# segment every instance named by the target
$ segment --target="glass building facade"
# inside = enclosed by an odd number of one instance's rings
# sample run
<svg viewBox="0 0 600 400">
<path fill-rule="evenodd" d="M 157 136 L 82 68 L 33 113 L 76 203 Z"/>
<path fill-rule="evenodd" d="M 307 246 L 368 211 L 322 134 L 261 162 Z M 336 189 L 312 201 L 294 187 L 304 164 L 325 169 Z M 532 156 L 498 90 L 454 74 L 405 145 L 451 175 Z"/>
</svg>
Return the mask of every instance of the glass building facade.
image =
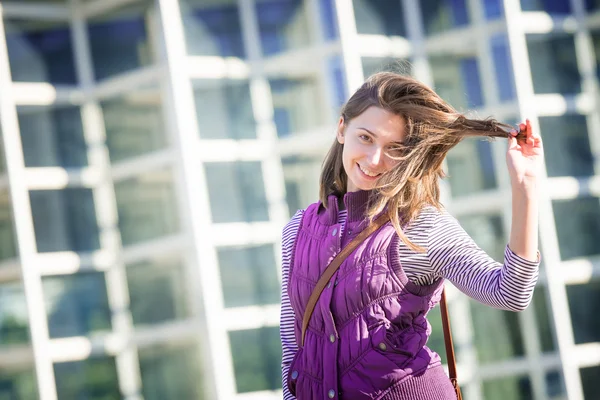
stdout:
<svg viewBox="0 0 600 400">
<path fill-rule="evenodd" d="M 587 0 L 3 0 L 0 9 L 0 399 L 281 399 L 279 325 L 280 233 L 292 213 L 318 199 L 318 178 L 322 159 L 333 139 L 340 106 L 371 72 L 391 70 L 412 75 L 430 85 L 458 109 L 514 123 L 528 117 L 544 137 L 546 157 L 540 224 L 541 274 L 532 305 L 522 314 L 493 310 L 449 289 L 449 298 L 461 383 L 466 399 L 600 399 L 600 271 L 600 1 Z M 507 143 L 468 140 L 451 151 L 445 165 L 449 176 L 443 185 L 444 204 L 482 248 L 501 262 L 510 227 L 510 188 L 504 158 Z M 444 354 L 440 316 L 433 310 L 431 347 Z"/>
</svg>

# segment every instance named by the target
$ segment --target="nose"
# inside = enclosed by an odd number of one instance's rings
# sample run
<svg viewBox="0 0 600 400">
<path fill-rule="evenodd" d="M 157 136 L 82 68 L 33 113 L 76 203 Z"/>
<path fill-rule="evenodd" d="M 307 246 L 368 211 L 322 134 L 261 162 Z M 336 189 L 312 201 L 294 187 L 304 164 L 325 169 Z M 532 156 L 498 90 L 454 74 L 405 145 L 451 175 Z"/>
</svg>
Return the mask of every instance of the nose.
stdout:
<svg viewBox="0 0 600 400">
<path fill-rule="evenodd" d="M 376 147 L 372 152 L 370 161 L 373 167 L 374 166 L 378 166 L 382 158 L 383 154 L 383 149 L 379 148 L 381 147 Z"/>
</svg>

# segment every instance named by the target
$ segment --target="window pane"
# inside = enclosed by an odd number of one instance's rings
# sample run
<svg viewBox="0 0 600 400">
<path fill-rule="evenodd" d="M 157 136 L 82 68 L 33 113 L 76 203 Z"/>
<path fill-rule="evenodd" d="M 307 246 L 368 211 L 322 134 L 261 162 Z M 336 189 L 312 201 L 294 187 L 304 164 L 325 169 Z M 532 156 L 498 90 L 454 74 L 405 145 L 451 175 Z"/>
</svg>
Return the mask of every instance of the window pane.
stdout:
<svg viewBox="0 0 600 400">
<path fill-rule="evenodd" d="M 444 338 L 444 334 L 441 316 L 440 308 L 436 307 L 427 315 L 427 319 L 431 327 L 431 335 L 427 342 L 427 346 L 432 350 L 439 354 L 442 363 L 447 364 L 447 359 Z M 456 357 L 460 358 L 461 353 L 456 343 L 454 343 L 455 349 L 457 352 Z M 452 329 L 454 334 L 456 328 Z M 459 359 L 456 361 L 461 362 L 461 360 Z"/>
<path fill-rule="evenodd" d="M 289 157 L 282 159 L 284 176 L 286 191 L 286 200 L 288 205 L 289 215 L 293 216 L 297 210 L 305 208 L 319 198 L 319 178 L 321 170 L 322 158 L 318 157 Z"/>
<path fill-rule="evenodd" d="M 274 110 L 274 119 L 279 137 L 284 137 L 294 133 L 306 131 L 319 126 L 324 123 L 323 107 L 322 103 L 323 99 L 319 96 L 319 92 L 316 81 L 312 78 L 294 79 L 281 78 L 269 80 L 272 94 Z"/>
<path fill-rule="evenodd" d="M 200 362 L 200 353 L 196 345 L 176 346 L 164 346 L 140 349 L 139 356 L 142 384 L 142 391 L 145 400 L 188 399 L 204 399 L 203 390 L 203 373 Z"/>
<path fill-rule="evenodd" d="M 54 108 L 44 107 L 18 107 L 18 116 L 25 163 L 26 167 L 51 167 L 55 166 L 69 168 L 83 167 L 88 165 L 87 154 L 87 147 L 85 141 L 80 108 L 71 106 Z"/>
<path fill-rule="evenodd" d="M 256 138 L 256 123 L 254 119 L 249 83 L 245 81 L 231 80 L 195 80 L 194 85 L 194 93 L 198 123 L 201 138 L 206 139 L 251 139 Z"/>
<path fill-rule="evenodd" d="M 522 376 L 524 377 L 511 377 L 499 379 L 491 381 L 484 381 L 482 385 L 485 400 L 503 400 L 507 399 L 516 400 L 528 400 L 533 399 L 533 395 L 530 381 L 528 377 Z"/>
<path fill-rule="evenodd" d="M 546 393 L 549 400 L 559 400 L 566 399 L 564 383 L 563 377 L 561 372 L 557 371 L 551 371 L 545 374 L 546 389 Z"/>
<path fill-rule="evenodd" d="M 504 12 L 503 7 L 503 0 L 483 0 L 484 10 L 485 15 L 487 20 L 491 20 L 496 19 L 503 16 Z"/>
<path fill-rule="evenodd" d="M 324 31 L 325 40 L 331 40 L 339 38 L 339 35 L 337 23 L 337 18 L 335 6 L 335 0 L 319 0 L 319 12 Z"/>
<path fill-rule="evenodd" d="M 257 247 L 229 247 L 219 249 L 218 254 L 225 307 L 240 307 L 254 305 L 278 304 L 280 300 L 280 285 L 278 280 L 274 249 L 272 245 L 264 245 Z"/>
<path fill-rule="evenodd" d="M 499 98 L 501 102 L 513 100 L 515 97 L 515 88 L 511 57 L 508 42 L 508 37 L 504 34 L 492 36 L 490 42 L 497 85 Z"/>
<path fill-rule="evenodd" d="M 76 188 L 69 188 L 61 190 L 36 190 L 30 191 L 30 199 L 38 252 L 69 251 L 81 252 L 97 250 L 99 246 L 99 237 L 92 191 L 88 189 Z"/>
<path fill-rule="evenodd" d="M 600 0 L 584 0 L 586 10 L 591 11 L 595 11 L 600 10 Z"/>
<path fill-rule="evenodd" d="M 574 39 L 573 35 L 560 35 L 550 36 L 546 34 L 541 35 L 533 34 L 526 35 L 534 88 L 534 92 L 538 94 L 557 93 L 568 94 L 572 94 L 581 92 L 581 82 L 576 59 Z"/>
<path fill-rule="evenodd" d="M 570 200 L 557 200 L 552 202 L 561 257 L 564 260 L 575 258 L 600 254 L 600 243 L 598 239 L 600 236 L 600 203 L 597 197 L 581 198 Z"/>
<path fill-rule="evenodd" d="M 466 232 L 472 237 L 475 242 L 495 260 L 503 260 L 505 248 L 507 243 L 502 224 L 502 220 L 500 216 L 488 216 L 482 215 L 480 216 L 467 216 L 459 218 L 459 222 Z"/>
<path fill-rule="evenodd" d="M 521 7 L 523 11 L 542 11 L 546 12 L 550 14 L 567 14 L 571 13 L 570 5 L 568 1 L 560 0 L 521 0 Z"/>
<path fill-rule="evenodd" d="M 594 160 L 590 147 L 586 117 L 582 115 L 565 115 L 554 117 L 539 117 L 541 133 L 544 139 L 545 149 L 545 157 L 548 174 L 549 177 L 560 176 L 589 176 L 594 175 Z"/>
<path fill-rule="evenodd" d="M 11 201 L 8 191 L 4 190 L 0 190 L 0 260 L 12 259 L 17 257 L 17 245 L 13 222 L 13 215 Z"/>
<path fill-rule="evenodd" d="M 58 398 L 63 399 L 96 400 L 120 399 L 121 395 L 119 390 L 116 364 L 114 358 L 94 358 L 85 360 L 73 362 L 60 363 L 54 364 L 54 370 L 55 374 Z"/>
<path fill-rule="evenodd" d="M 220 163 L 206 163 L 205 168 L 212 214 L 212 219 L 214 223 L 267 221 L 269 219 L 267 203 L 260 162 L 224 162 Z"/>
<path fill-rule="evenodd" d="M 237 393 L 266 390 L 275 390 L 281 388 L 281 347 L 278 327 L 270 327 L 261 329 L 236 331 L 229 332 L 236 381 Z"/>
<path fill-rule="evenodd" d="M 102 331 L 107 331 L 111 329 L 111 314 L 108 301 L 104 273 L 99 272 L 81 273 L 73 275 L 44 277 L 42 281 L 50 334 L 50 338 L 57 338 L 87 335 L 93 332 Z"/>
<path fill-rule="evenodd" d="M 547 291 L 545 287 L 537 286 L 533 292 L 532 306 L 534 310 L 539 336 L 539 341 L 542 352 L 554 352 L 556 348 L 551 320 L 550 316 L 551 316 L 547 299 Z"/>
<path fill-rule="evenodd" d="M 492 308 L 474 301 L 470 301 L 473 325 L 478 328 L 474 330 L 475 341 L 478 359 L 482 363 L 488 363 L 505 360 L 524 355 L 524 348 L 521 336 L 520 327 L 517 314 L 513 312 L 505 311 Z"/>
<path fill-rule="evenodd" d="M 345 71 L 344 62 L 340 55 L 335 55 L 330 57 L 329 58 L 327 64 L 328 72 L 328 76 L 332 83 L 334 94 L 334 99 L 331 105 L 334 109 L 334 114 L 339 114 L 342 106 L 346 101 L 347 98 L 346 91 Z"/>
<path fill-rule="evenodd" d="M 480 139 L 465 139 L 449 152 L 447 159 L 448 172 L 451 191 L 453 197 L 458 197 L 484 190 L 492 189 L 497 187 L 492 154 L 492 142 Z"/>
<path fill-rule="evenodd" d="M 35 373 L 33 369 L 29 369 L 21 371 L 4 370 L 0 368 L 0 399 L 7 400 L 35 400 L 39 398 L 37 388 Z"/>
<path fill-rule="evenodd" d="M 148 39 L 146 20 L 146 6 L 142 4 L 137 4 L 88 20 L 88 33 L 93 66 L 96 80 L 100 80 L 141 67 L 149 65 L 153 62 L 152 53 Z"/>
<path fill-rule="evenodd" d="M 406 30 L 404 24 L 404 15 L 401 1 L 378 0 L 353 0 L 355 18 L 357 30 L 359 34 L 374 34 L 392 36 L 392 35 L 401 36 L 406 36 Z"/>
<path fill-rule="evenodd" d="M 421 0 L 421 10 L 425 31 L 428 35 L 452 29 L 452 28 L 462 26 L 469 24 L 469 17 L 465 0 Z"/>
<path fill-rule="evenodd" d="M 285 51 L 291 50 L 308 46 L 310 42 L 308 19 L 306 8 L 307 2 L 300 0 L 258 0 L 256 3 L 256 13 L 258 20 L 259 30 L 262 47 L 262 51 L 264 55 L 271 55 Z"/>
<path fill-rule="evenodd" d="M 115 190 L 119 219 L 119 225 L 123 245 L 131 245 L 143 241 L 158 238 L 176 233 L 179 229 L 179 220 L 175 196 L 173 190 L 173 178 L 170 170 L 148 172 L 142 175 L 115 183 Z"/>
<path fill-rule="evenodd" d="M 26 82 L 45 82 L 56 84 L 75 85 L 77 81 L 74 63 L 71 33 L 67 22 L 23 20 L 12 20 L 5 20 L 6 38 L 12 77 L 13 81 Z"/>
<path fill-rule="evenodd" d="M 22 285 L 19 281 L 18 283 L 6 283 L 0 285 L 0 346 L 28 343 L 30 341 L 29 334 L 29 327 L 28 314 L 24 290 Z M 0 369 L 0 376 L 3 374 Z M 2 390 L 0 386 L 0 394 Z"/>
<path fill-rule="evenodd" d="M 128 266 L 126 270 L 129 288 L 130 308 L 135 325 L 156 324 L 168 321 L 184 319 L 189 316 L 187 297 L 186 282 L 182 264 L 177 258 L 172 260 L 150 261 Z"/>
<path fill-rule="evenodd" d="M 106 141 L 111 161 L 115 162 L 152 152 L 165 147 L 167 143 L 162 111 L 162 104 L 159 89 L 154 87 L 131 90 L 119 97 L 101 102 L 106 133 Z"/>
<path fill-rule="evenodd" d="M 580 373 L 584 394 L 585 399 L 596 399 L 600 398 L 600 385 L 598 385 L 598 380 L 600 377 L 600 366 L 592 366 L 594 367 L 581 368 Z"/>
<path fill-rule="evenodd" d="M 435 89 L 438 94 L 456 108 L 463 111 L 468 108 L 482 106 L 483 104 L 483 98 L 478 67 L 477 60 L 473 57 L 464 58 L 448 54 L 448 55 L 436 56 L 430 57 L 430 62 Z"/>
<path fill-rule="evenodd" d="M 240 23 L 239 9 L 235 0 L 221 0 L 217 2 L 201 0 L 180 0 L 180 5 L 185 31 L 188 53 L 192 55 L 232 57 L 244 58 L 245 54 Z"/>
<path fill-rule="evenodd" d="M 581 285 L 570 285 L 566 287 L 573 328 L 575 343 L 578 344 L 600 341 L 600 320 L 597 316 L 597 308 L 600 303 L 600 281 L 594 281 L 587 284 Z"/>
</svg>

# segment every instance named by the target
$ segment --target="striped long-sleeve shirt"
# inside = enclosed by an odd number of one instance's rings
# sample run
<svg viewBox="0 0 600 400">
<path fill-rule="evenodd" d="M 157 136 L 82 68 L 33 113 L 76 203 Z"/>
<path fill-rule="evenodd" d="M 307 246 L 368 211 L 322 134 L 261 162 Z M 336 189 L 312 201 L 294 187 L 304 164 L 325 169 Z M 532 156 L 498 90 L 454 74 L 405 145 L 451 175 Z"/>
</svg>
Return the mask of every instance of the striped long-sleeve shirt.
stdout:
<svg viewBox="0 0 600 400">
<path fill-rule="evenodd" d="M 422 253 L 414 252 L 400 241 L 399 250 L 402 267 L 409 279 L 419 285 L 428 285 L 442 278 L 447 279 L 460 290 L 477 301 L 496 308 L 513 311 L 521 311 L 529 305 L 538 276 L 539 256 L 535 262 L 520 258 L 506 245 L 504 264 L 498 263 L 480 249 L 454 218 L 446 211 L 440 211 L 433 207 L 427 207 L 403 230 L 410 241 L 427 249 Z M 295 315 L 290 303 L 287 290 L 292 248 L 304 210 L 299 210 L 283 229 L 282 246 L 282 280 L 280 330 L 282 346 L 282 376 L 284 400 L 294 399 L 286 384 L 289 367 L 297 349 L 294 333 L 294 325 Z M 341 210 L 338 215 L 338 223 L 343 227 L 348 212 Z"/>
</svg>

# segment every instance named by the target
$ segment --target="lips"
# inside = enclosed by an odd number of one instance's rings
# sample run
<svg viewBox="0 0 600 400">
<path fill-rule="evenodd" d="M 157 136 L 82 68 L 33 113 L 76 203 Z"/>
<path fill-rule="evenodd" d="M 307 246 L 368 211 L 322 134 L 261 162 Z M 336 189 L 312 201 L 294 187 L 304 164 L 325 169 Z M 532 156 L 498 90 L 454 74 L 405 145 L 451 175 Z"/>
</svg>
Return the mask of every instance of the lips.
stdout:
<svg viewBox="0 0 600 400">
<path fill-rule="evenodd" d="M 373 180 L 377 179 L 382 174 L 380 173 L 379 173 L 375 175 L 369 175 L 373 173 L 370 171 L 365 171 L 357 162 L 357 165 L 360 171 L 362 176 L 366 179 Z"/>
</svg>

